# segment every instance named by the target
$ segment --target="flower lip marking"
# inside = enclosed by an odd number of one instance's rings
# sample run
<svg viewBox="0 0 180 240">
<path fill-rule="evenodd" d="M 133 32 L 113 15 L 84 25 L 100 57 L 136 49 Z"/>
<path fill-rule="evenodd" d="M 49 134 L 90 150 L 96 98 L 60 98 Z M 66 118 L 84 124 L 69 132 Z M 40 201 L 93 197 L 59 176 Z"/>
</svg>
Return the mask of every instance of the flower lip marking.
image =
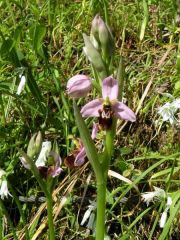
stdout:
<svg viewBox="0 0 180 240">
<path fill-rule="evenodd" d="M 85 161 L 86 159 L 87 161 L 86 151 L 84 147 L 83 143 L 81 139 L 78 139 L 78 142 L 76 142 L 76 147 L 74 151 L 64 159 L 64 162 L 67 167 L 72 168 L 78 167 L 82 165 Z M 98 124 L 93 123 L 93 126 L 91 136 L 91 137 L 93 141 L 96 137 L 98 130 Z"/>
<path fill-rule="evenodd" d="M 111 103 L 108 96 L 107 98 L 106 96 L 106 98 L 103 103 L 103 107 L 102 111 L 101 109 L 98 110 L 99 114 L 98 120 L 99 122 L 99 124 L 102 129 L 102 130 L 106 130 L 110 129 L 111 126 L 113 121 L 114 111 L 112 109 Z"/>
</svg>

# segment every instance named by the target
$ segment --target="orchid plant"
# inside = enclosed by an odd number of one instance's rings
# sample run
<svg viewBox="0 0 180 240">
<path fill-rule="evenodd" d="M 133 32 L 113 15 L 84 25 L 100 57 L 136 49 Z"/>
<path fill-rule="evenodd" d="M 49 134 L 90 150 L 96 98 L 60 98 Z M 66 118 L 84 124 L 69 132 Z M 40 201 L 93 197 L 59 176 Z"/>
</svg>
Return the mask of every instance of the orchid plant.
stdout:
<svg viewBox="0 0 180 240">
<path fill-rule="evenodd" d="M 86 156 L 91 164 L 96 177 L 97 195 L 97 200 L 96 204 L 97 208 L 96 225 L 96 233 L 95 231 L 96 240 L 104 240 L 105 234 L 105 220 L 106 198 L 106 192 L 107 176 L 111 159 L 113 154 L 113 144 L 116 131 L 116 125 L 117 119 L 125 120 L 132 122 L 136 121 L 136 117 L 133 111 L 121 101 L 123 88 L 123 77 L 118 74 L 118 76 L 114 76 L 112 63 L 113 57 L 113 51 L 114 47 L 112 34 L 108 25 L 103 21 L 98 14 L 92 21 L 91 36 L 83 35 L 85 45 L 83 49 L 85 54 L 92 65 L 94 76 L 92 81 L 87 75 L 74 75 L 67 83 L 67 94 L 71 97 L 75 99 L 79 97 L 85 97 L 94 86 L 99 94 L 100 92 L 103 95 L 87 103 L 79 110 L 74 99 L 74 112 L 77 126 L 79 130 L 81 138 L 80 143 L 80 147 L 76 150 L 74 154 L 69 156 L 65 161 L 67 164 L 73 160 L 74 166 L 78 166 L 84 163 Z M 96 137 L 96 133 L 90 136 L 88 128 L 83 118 L 87 118 L 93 116 L 96 123 L 93 123 L 96 129 L 94 132 L 97 133 L 97 129 L 105 132 L 104 146 L 100 152 L 97 151 L 94 141 Z M 121 73 L 122 71 L 122 63 L 116 72 Z"/>
<path fill-rule="evenodd" d="M 26 169 L 30 170 L 38 182 L 41 188 L 44 193 L 46 198 L 48 218 L 49 232 L 49 238 L 47 239 L 54 240 L 55 240 L 55 232 L 53 220 L 53 204 L 52 193 L 54 189 L 56 177 L 60 174 L 62 170 L 61 165 L 62 161 L 61 158 L 58 153 L 58 150 L 53 148 L 51 143 L 50 141 L 46 141 L 42 142 L 42 135 L 40 131 L 39 132 L 34 134 L 31 138 L 29 144 L 28 143 L 27 153 L 26 153 L 20 149 L 19 148 L 20 155 L 21 153 L 20 160 L 22 164 Z"/>
</svg>

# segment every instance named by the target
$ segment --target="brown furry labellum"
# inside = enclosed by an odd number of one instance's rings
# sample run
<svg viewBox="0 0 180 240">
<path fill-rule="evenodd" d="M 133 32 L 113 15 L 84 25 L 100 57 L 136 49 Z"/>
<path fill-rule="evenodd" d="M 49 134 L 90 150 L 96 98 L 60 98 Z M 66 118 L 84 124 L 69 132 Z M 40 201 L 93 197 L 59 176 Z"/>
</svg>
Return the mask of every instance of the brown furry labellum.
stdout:
<svg viewBox="0 0 180 240">
<path fill-rule="evenodd" d="M 75 165 L 75 159 L 76 157 L 79 152 L 79 150 L 74 150 L 73 152 L 64 159 L 64 164 L 68 167 L 72 169 L 78 167 L 76 166 Z"/>
<path fill-rule="evenodd" d="M 99 124 L 102 129 L 102 130 L 106 130 L 110 129 L 112 125 L 114 112 L 113 111 L 110 104 L 104 104 L 103 106 L 103 110 L 99 110 L 99 116 L 98 118 Z"/>
<path fill-rule="evenodd" d="M 39 166 L 38 169 L 41 176 L 46 179 L 48 175 L 48 167 L 44 166 Z"/>
</svg>

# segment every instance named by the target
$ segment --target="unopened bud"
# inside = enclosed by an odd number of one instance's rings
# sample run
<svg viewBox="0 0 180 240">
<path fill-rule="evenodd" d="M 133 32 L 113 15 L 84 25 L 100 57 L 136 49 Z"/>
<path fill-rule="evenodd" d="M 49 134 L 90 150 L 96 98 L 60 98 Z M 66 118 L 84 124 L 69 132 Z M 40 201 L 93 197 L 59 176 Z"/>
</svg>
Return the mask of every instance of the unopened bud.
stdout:
<svg viewBox="0 0 180 240">
<path fill-rule="evenodd" d="M 67 92 L 69 96 L 76 98 L 83 97 L 87 95 L 91 88 L 91 81 L 87 76 L 83 75 L 76 75 L 74 76 L 68 80 L 67 87 Z"/>
<path fill-rule="evenodd" d="M 87 57 L 97 71 L 100 77 L 103 79 L 108 76 L 107 75 L 107 74 L 105 66 L 100 54 L 98 51 L 93 45 L 90 39 L 90 37 L 85 34 L 83 34 L 83 35 L 85 46 L 83 49 Z"/>
<path fill-rule="evenodd" d="M 35 142 L 35 138 L 36 140 L 37 133 L 33 134 L 33 135 L 30 140 L 28 146 L 27 151 L 27 155 L 31 158 L 33 158 L 36 153 Z"/>
<path fill-rule="evenodd" d="M 38 131 L 35 142 L 36 152 L 37 155 L 40 151 L 42 146 L 42 133 L 39 131 Z"/>
<path fill-rule="evenodd" d="M 100 16 L 98 15 L 96 15 L 93 20 L 91 26 L 91 33 L 98 42 L 99 42 L 99 20 Z"/>
<path fill-rule="evenodd" d="M 39 153 L 40 150 L 42 145 L 42 136 L 40 130 L 39 132 L 34 134 L 31 138 L 28 145 L 27 151 L 27 155 L 31 158 L 32 158 Z"/>
<path fill-rule="evenodd" d="M 108 57 L 112 55 L 114 47 L 113 37 L 111 32 L 108 26 L 102 19 L 99 15 L 96 15 L 92 22 L 91 33 L 99 44 L 100 44 L 102 52 L 104 57 Z"/>
</svg>

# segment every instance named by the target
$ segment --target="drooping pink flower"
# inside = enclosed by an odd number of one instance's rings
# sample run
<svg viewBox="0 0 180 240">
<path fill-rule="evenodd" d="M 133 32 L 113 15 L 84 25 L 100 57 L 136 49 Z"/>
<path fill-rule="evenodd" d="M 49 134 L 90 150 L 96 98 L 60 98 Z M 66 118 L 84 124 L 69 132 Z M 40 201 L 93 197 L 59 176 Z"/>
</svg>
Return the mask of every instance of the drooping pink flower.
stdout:
<svg viewBox="0 0 180 240">
<path fill-rule="evenodd" d="M 67 83 L 67 92 L 69 96 L 76 98 L 78 98 L 86 96 L 91 89 L 91 81 L 86 75 L 82 75 L 78 74 L 80 75 L 76 75 L 69 79 Z"/>
<path fill-rule="evenodd" d="M 109 76 L 110 77 L 105 78 L 102 83 L 102 98 L 99 98 L 91 101 L 84 106 L 82 107 L 81 112 L 82 116 L 85 117 L 104 117 L 108 118 L 113 112 L 113 116 L 117 117 L 117 118 L 133 122 L 137 119 L 133 111 L 123 103 L 119 101 L 118 100 L 118 82 L 113 77 Z"/>
<path fill-rule="evenodd" d="M 57 176 L 62 172 L 62 168 L 60 167 L 62 163 L 61 156 L 60 158 L 59 154 L 53 151 L 52 150 L 49 154 L 49 156 L 52 156 L 54 161 L 54 165 L 50 165 L 48 168 L 48 175 L 52 176 L 53 178 Z"/>
<path fill-rule="evenodd" d="M 72 167 L 76 167 L 80 166 L 85 162 L 86 156 L 86 151 L 84 147 L 83 143 L 80 138 L 78 144 L 79 145 L 78 148 L 73 151 L 70 155 L 66 157 L 65 161 L 64 161 L 67 166 L 71 168 Z M 93 141 L 96 137 L 98 130 L 98 125 L 94 123 L 93 122 L 93 126 L 91 136 L 91 137 Z"/>
</svg>

